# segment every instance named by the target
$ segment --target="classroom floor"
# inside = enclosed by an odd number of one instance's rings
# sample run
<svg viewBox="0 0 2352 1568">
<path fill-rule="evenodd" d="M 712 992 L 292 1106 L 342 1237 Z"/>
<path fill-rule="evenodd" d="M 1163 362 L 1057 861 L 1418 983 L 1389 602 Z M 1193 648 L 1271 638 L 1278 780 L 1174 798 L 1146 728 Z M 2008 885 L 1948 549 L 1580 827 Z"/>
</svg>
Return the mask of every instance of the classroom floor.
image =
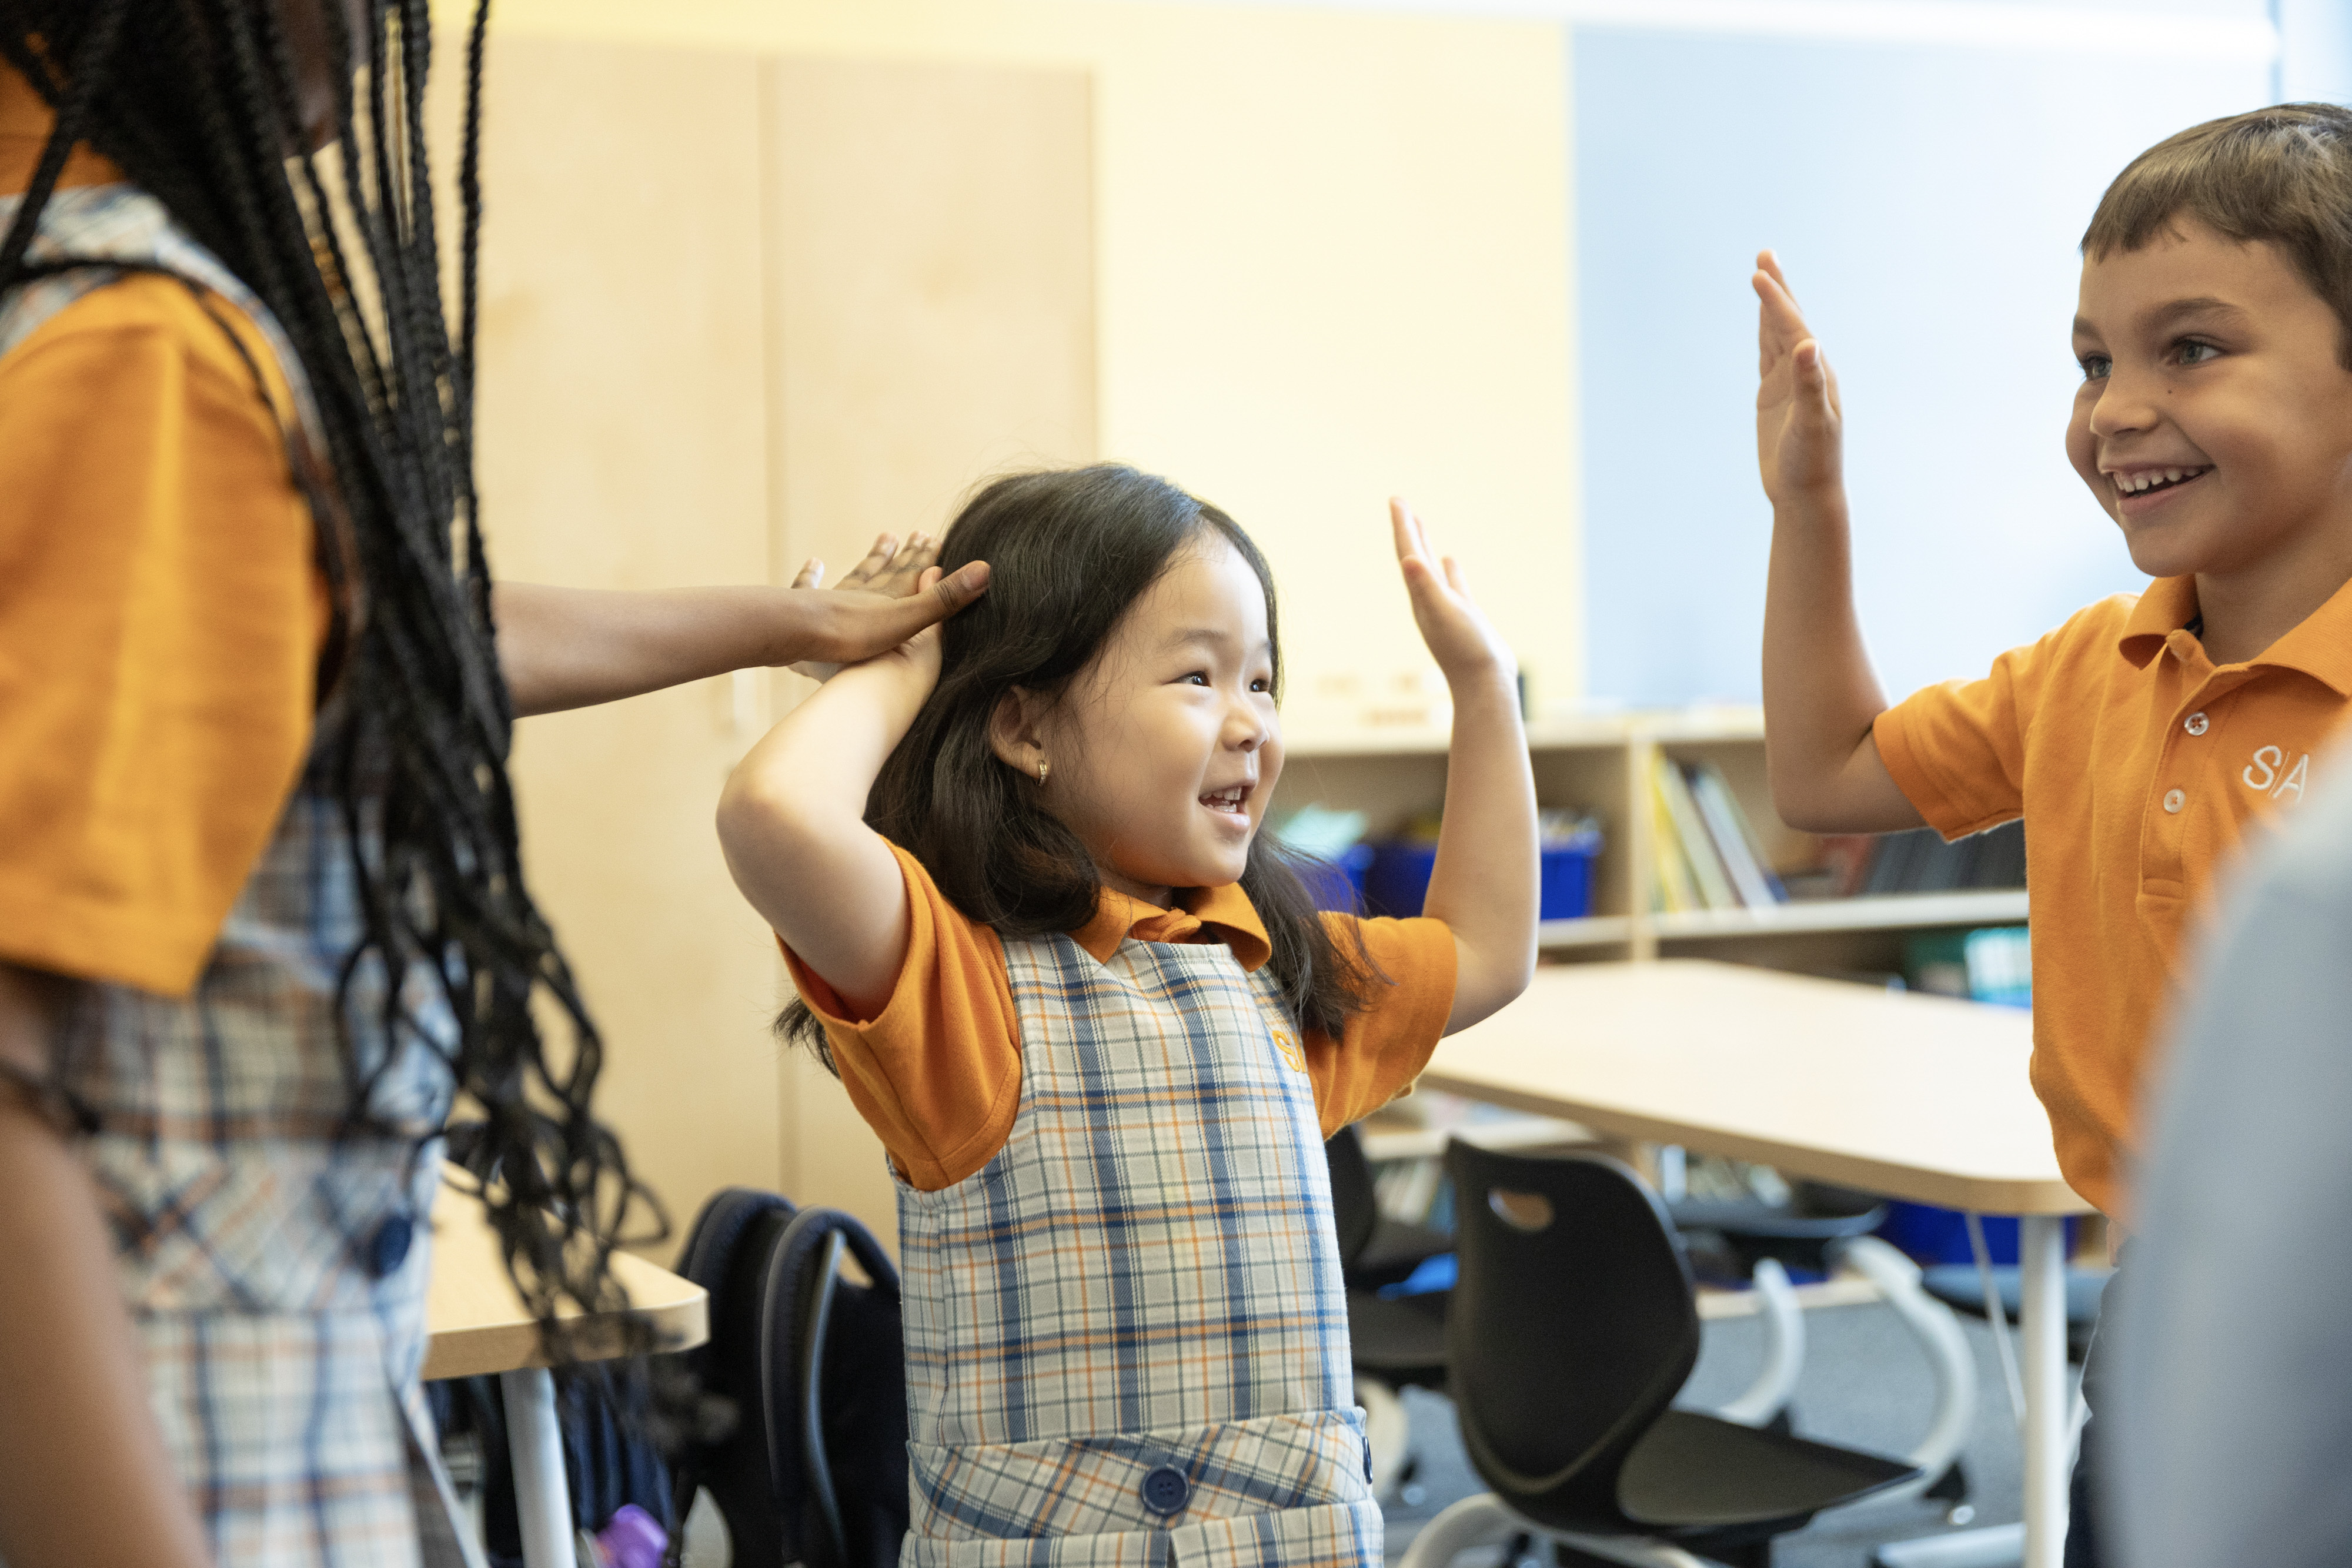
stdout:
<svg viewBox="0 0 2352 1568">
<path fill-rule="evenodd" d="M 1887 1307 L 1874 1303 L 1811 1309 L 1805 1315 L 1809 1345 L 1793 1406 L 1799 1435 L 1895 1455 L 1907 1451 L 1925 1433 L 1933 1397 L 1932 1380 L 1916 1343 Z M 2012 1523 L 2021 1518 L 2021 1447 L 1994 1348 L 1985 1324 L 1964 1317 L 1961 1321 L 1979 1369 L 1978 1416 L 1964 1458 L 1977 1525 Z M 1822 1518 L 1776 1543 L 1774 1568 L 1864 1568 L 1874 1546 L 1946 1530 L 1940 1503 L 1913 1500 L 1888 1504 L 1865 1503 Z M 1461 1497 L 1484 1490 L 1464 1455 L 1450 1402 L 1420 1390 L 1407 1390 L 1404 1396 L 1426 1493 L 1417 1507 L 1391 1505 L 1386 1512 L 1388 1561 L 1399 1562 L 1421 1524 Z M 1761 1365 L 1760 1320 L 1746 1317 L 1706 1322 L 1700 1360 L 1685 1391 L 1684 1403 L 1705 1407 L 1741 1394 Z M 1499 1550 L 1462 1557 L 1459 1568 L 1490 1568 Z"/>
</svg>

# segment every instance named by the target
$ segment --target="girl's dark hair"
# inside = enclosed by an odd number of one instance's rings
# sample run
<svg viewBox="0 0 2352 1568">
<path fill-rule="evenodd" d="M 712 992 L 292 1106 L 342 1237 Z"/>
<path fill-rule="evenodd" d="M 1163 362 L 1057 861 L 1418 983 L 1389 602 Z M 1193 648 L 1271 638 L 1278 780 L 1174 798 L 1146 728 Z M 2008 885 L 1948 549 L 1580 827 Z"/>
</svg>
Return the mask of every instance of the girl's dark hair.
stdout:
<svg viewBox="0 0 2352 1568">
<path fill-rule="evenodd" d="M 472 452 L 479 101 L 487 0 L 473 17 L 462 159 L 461 309 L 454 334 L 446 319 L 423 102 L 434 43 L 429 0 L 356 0 L 368 25 L 354 37 L 345 0 L 313 0 L 335 61 L 341 157 L 313 157 L 300 114 L 299 68 L 276 0 L 0 0 L 0 51 L 58 110 L 58 125 L 0 249 L 0 290 L 71 264 L 26 265 L 26 249 L 71 147 L 85 141 L 118 165 L 256 293 L 285 329 L 315 394 L 323 454 L 290 424 L 288 461 L 318 524 L 320 558 L 338 603 L 331 664 L 342 716 L 322 729 L 355 851 L 365 935 L 343 965 L 342 1045 L 355 1079 L 349 1129 L 383 1131 L 367 1113 L 383 1064 L 362 1069 L 349 1031 L 354 975 L 433 976 L 457 1023 L 450 1063 L 457 1089 L 484 1113 L 474 1168 L 498 1173 L 485 1197 L 523 1298 L 550 1333 L 560 1300 L 603 1311 L 621 1301 L 607 1261 L 645 1191 L 590 1107 L 602 1047 L 555 938 L 525 888 L 507 763 L 512 717 L 496 653 Z M 382 1022 L 388 1044 L 441 1042 L 411 1017 L 396 984 L 383 988 Z M 566 1041 L 543 1040 L 533 1012 L 541 998 L 569 1022 Z"/>
<path fill-rule="evenodd" d="M 941 672 L 936 687 L 880 771 L 869 796 L 866 822 L 914 855 L 957 909 L 1010 938 L 1077 931 L 1094 916 L 1102 883 L 1094 862 L 1077 836 L 1040 805 L 1034 786 L 997 757 L 989 739 L 992 714 L 1013 688 L 1056 697 L 1094 661 L 1121 620 L 1185 549 L 1213 533 L 1246 561 L 1264 589 L 1277 697 L 1282 672 L 1276 591 L 1265 557 L 1232 517 L 1165 480 L 1122 465 L 1103 465 L 1016 475 L 991 482 L 967 503 L 944 537 L 940 564 L 947 572 L 977 559 L 990 563 L 989 591 L 943 625 Z M 1266 928 L 1271 952 L 1266 965 L 1298 1025 L 1335 1035 L 1376 980 L 1360 944 L 1343 954 L 1277 840 L 1263 830 L 1254 838 L 1240 883 Z M 778 1019 L 778 1030 L 835 1067 L 820 1022 L 798 1000 Z"/>
</svg>

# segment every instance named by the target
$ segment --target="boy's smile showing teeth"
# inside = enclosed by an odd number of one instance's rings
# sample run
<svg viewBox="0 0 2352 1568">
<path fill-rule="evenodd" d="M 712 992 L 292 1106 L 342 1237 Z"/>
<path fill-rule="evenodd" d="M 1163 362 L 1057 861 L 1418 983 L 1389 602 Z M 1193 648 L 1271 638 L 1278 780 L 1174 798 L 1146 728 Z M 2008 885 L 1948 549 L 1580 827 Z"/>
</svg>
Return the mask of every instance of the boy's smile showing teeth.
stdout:
<svg viewBox="0 0 2352 1568">
<path fill-rule="evenodd" d="M 2172 486 L 2200 476 L 2211 469 L 2209 465 L 2114 472 L 2113 477 L 2118 489 L 2126 494 L 2141 494 Z"/>
<path fill-rule="evenodd" d="M 2213 471 L 2210 463 L 2165 466 L 2119 467 L 2106 471 L 2117 497 L 2118 504 L 2133 514 L 2143 511 L 2175 491 Z"/>
</svg>

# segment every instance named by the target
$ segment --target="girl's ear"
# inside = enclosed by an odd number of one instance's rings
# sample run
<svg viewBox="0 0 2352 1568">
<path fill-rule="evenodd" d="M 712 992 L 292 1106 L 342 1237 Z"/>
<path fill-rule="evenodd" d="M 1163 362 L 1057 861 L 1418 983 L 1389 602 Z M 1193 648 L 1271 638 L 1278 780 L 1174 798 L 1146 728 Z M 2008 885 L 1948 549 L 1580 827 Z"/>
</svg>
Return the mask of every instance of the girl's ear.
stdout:
<svg viewBox="0 0 2352 1568">
<path fill-rule="evenodd" d="M 991 747 L 997 758 L 1024 777 L 1037 779 L 1041 763 L 1050 762 L 1049 751 L 1041 729 L 1046 704 L 1040 695 L 1018 686 L 1008 689 L 1000 698 L 990 717 L 988 737 Z"/>
</svg>

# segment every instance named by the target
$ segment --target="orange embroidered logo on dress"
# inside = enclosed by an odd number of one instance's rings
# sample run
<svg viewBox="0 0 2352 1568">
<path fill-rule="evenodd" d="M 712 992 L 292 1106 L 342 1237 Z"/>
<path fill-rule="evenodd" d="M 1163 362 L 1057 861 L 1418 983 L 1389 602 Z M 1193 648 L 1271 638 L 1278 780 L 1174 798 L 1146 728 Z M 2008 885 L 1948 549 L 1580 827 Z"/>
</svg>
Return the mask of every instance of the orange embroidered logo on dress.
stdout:
<svg viewBox="0 0 2352 1568">
<path fill-rule="evenodd" d="M 1297 1036 L 1287 1030 L 1276 1029 L 1272 1035 L 1278 1051 L 1286 1063 L 1295 1071 L 1304 1074 L 1308 1071 L 1301 1042 Z"/>
</svg>

